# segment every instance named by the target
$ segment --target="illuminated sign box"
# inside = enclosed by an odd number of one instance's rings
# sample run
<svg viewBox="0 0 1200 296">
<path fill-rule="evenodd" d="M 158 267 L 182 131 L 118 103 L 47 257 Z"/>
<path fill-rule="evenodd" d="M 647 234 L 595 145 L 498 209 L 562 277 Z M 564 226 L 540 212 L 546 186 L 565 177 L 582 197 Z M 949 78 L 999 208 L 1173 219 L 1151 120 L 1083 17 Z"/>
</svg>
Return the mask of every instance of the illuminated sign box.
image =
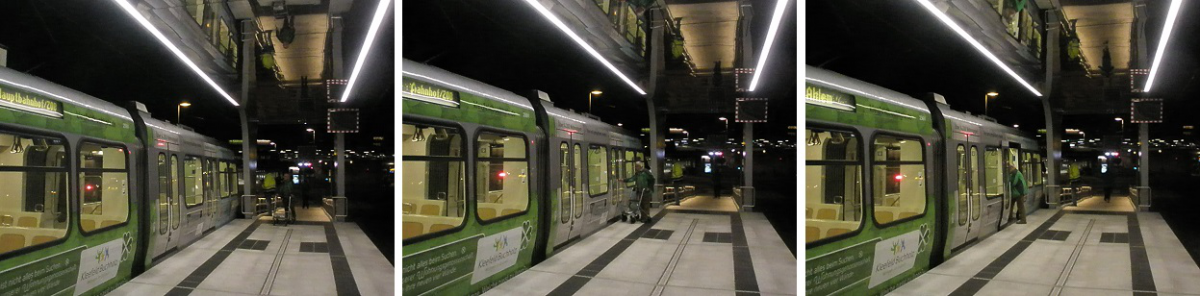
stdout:
<svg viewBox="0 0 1200 296">
<path fill-rule="evenodd" d="M 436 104 L 452 107 L 457 107 L 460 102 L 459 92 L 447 89 L 443 87 L 422 81 L 405 77 L 402 83 L 402 96 L 406 98 Z"/>
<path fill-rule="evenodd" d="M 327 132 L 332 133 L 359 133 L 359 118 L 358 109 L 344 108 L 331 108 L 327 114 Z"/>
<path fill-rule="evenodd" d="M 736 91 L 741 92 L 747 92 L 750 84 L 753 77 L 754 69 L 752 68 L 737 68 L 734 70 L 735 76 L 734 74 L 735 81 Z"/>
<path fill-rule="evenodd" d="M 0 107 L 56 118 L 63 118 L 63 106 L 61 102 L 49 99 L 27 92 L 20 91 L 7 85 L 0 84 Z"/>
<path fill-rule="evenodd" d="M 1163 123 L 1163 108 L 1164 103 L 1162 99 L 1152 99 L 1146 98 L 1138 99 L 1131 99 L 1131 123 Z"/>
<path fill-rule="evenodd" d="M 768 108 L 768 98 L 738 98 L 736 104 L 736 113 L 735 122 L 744 123 L 758 123 L 767 122 Z"/>
</svg>

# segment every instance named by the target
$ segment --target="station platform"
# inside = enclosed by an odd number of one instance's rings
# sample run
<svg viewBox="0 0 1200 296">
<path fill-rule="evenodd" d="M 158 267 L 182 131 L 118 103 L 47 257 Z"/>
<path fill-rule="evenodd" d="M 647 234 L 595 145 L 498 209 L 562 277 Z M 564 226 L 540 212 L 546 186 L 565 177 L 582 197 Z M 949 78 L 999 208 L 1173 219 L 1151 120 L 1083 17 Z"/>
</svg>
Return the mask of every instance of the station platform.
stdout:
<svg viewBox="0 0 1200 296">
<path fill-rule="evenodd" d="M 591 235 L 576 242 L 570 247 L 488 291 L 483 295 L 745 295 L 797 295 L 797 261 L 768 221 L 761 213 L 742 213 L 676 209 L 672 207 L 652 209 L 653 222 L 644 224 L 614 223 Z"/>
<path fill-rule="evenodd" d="M 356 224 L 343 222 L 303 222 L 286 226 L 275 226 L 268 220 L 237 219 L 173 254 L 165 260 L 113 291 L 108 295 L 393 295 L 395 269 Z"/>
<path fill-rule="evenodd" d="M 1042 209 L 1027 218 L 1027 224 L 1012 224 L 894 291 L 888 295 L 1169 295 L 1200 295 L 1200 269 L 1159 213 L 1123 211 L 1130 204 L 1127 197 L 1114 198 L 1111 202 L 1104 202 L 1102 196 L 1080 201 L 1079 205 L 1061 209 Z"/>
</svg>

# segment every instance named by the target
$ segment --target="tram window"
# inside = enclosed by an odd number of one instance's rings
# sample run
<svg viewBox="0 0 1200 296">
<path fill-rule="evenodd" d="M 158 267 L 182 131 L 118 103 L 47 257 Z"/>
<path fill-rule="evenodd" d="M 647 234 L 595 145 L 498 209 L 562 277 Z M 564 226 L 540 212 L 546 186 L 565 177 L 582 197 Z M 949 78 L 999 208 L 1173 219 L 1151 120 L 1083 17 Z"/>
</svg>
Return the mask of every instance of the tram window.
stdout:
<svg viewBox="0 0 1200 296">
<path fill-rule="evenodd" d="M 621 156 L 618 148 L 610 147 L 608 151 L 609 163 L 609 176 L 611 184 L 616 186 L 621 178 L 620 179 L 619 173 L 621 168 L 620 163 Z M 613 192 L 609 199 L 611 204 L 616 205 L 620 196 L 619 190 Z"/>
<path fill-rule="evenodd" d="M 1042 162 L 1042 157 L 1038 154 L 1033 154 L 1033 170 L 1032 175 L 1033 173 L 1032 179 L 1034 185 L 1042 185 L 1044 176 L 1044 165 Z"/>
<path fill-rule="evenodd" d="M 168 208 L 169 210 L 168 199 L 169 193 L 172 188 L 170 184 L 170 180 L 168 173 L 170 170 L 164 153 L 159 153 L 158 156 L 157 169 L 158 177 L 158 200 L 159 212 L 158 210 L 160 228 L 159 229 L 160 234 L 166 234 L 168 227 Z"/>
<path fill-rule="evenodd" d="M 224 198 L 229 196 L 228 177 L 228 163 L 224 161 L 219 161 L 218 168 L 218 172 L 216 173 L 217 181 L 217 185 L 219 193 L 219 197 Z"/>
<path fill-rule="evenodd" d="M 68 165 L 65 139 L 7 133 L 0 131 L 0 254 L 55 241 L 66 236 L 68 225 Z"/>
<path fill-rule="evenodd" d="M 580 144 L 576 143 L 574 146 L 572 160 L 573 158 L 573 168 L 572 172 L 573 176 L 572 182 L 573 182 L 574 193 L 573 195 L 575 199 L 573 207 L 576 218 L 581 217 L 584 209 L 584 199 L 583 197 L 584 193 L 582 189 L 583 177 L 582 172 L 585 165 L 583 162 L 582 150 Z"/>
<path fill-rule="evenodd" d="M 192 207 L 203 203 L 203 196 L 201 164 L 200 159 L 194 156 L 186 156 L 185 158 L 183 170 L 184 170 L 184 180 L 183 196 L 186 207 Z"/>
<path fill-rule="evenodd" d="M 863 199 L 862 186 L 861 140 L 855 133 L 814 128 L 806 128 L 808 143 L 806 150 L 806 197 L 806 244 L 855 231 L 861 227 L 861 216 Z"/>
<path fill-rule="evenodd" d="M 979 152 L 976 146 L 972 146 L 970 149 L 970 176 L 971 174 L 970 183 L 970 188 L 972 188 L 971 198 L 975 201 L 971 203 L 973 208 L 971 220 L 979 220 L 981 213 L 981 200 L 978 198 L 983 196 L 983 192 L 979 192 L 981 189 L 979 182 L 982 177 L 981 173 L 978 167 L 979 165 Z"/>
<path fill-rule="evenodd" d="M 590 145 L 588 155 L 588 174 L 589 178 L 588 183 L 589 192 L 590 196 L 594 197 L 608 193 L 608 177 L 609 163 L 607 159 L 604 147 L 599 145 Z"/>
<path fill-rule="evenodd" d="M 985 189 L 986 197 L 990 199 L 994 198 L 1003 197 L 1003 192 L 1004 176 L 1002 160 L 999 148 L 995 147 L 988 147 L 985 152 L 984 161 Z"/>
<path fill-rule="evenodd" d="M 476 214 L 483 221 L 495 220 L 507 216 L 523 213 L 528 209 L 530 181 L 526 139 L 523 135 L 488 132 L 482 132 L 477 138 L 476 145 L 478 152 L 476 160 L 476 174 L 487 174 L 476 177 Z"/>
<path fill-rule="evenodd" d="M 956 149 L 956 153 L 958 166 L 957 175 L 957 189 L 956 193 L 957 197 L 957 213 L 959 225 L 966 225 L 967 221 L 967 206 L 971 188 L 967 186 L 970 175 L 967 174 L 968 162 L 964 145 L 959 144 Z"/>
<path fill-rule="evenodd" d="M 182 191 L 179 186 L 179 161 L 177 155 L 172 155 L 171 157 L 170 170 L 169 168 L 170 173 L 171 183 L 170 187 L 172 196 L 169 198 L 170 202 L 169 206 L 173 212 L 177 210 L 180 197 Z M 171 229 L 178 229 L 179 225 L 179 214 L 170 215 L 171 225 Z"/>
<path fill-rule="evenodd" d="M 560 169 L 559 202 L 559 209 L 562 223 L 568 223 L 571 216 L 568 206 L 570 202 L 571 194 L 570 180 L 569 151 L 569 145 L 565 142 L 560 143 L 560 161 L 559 159 Z"/>
<path fill-rule="evenodd" d="M 872 160 L 874 216 L 877 224 L 888 224 L 907 218 L 921 215 L 925 212 L 927 195 L 925 187 L 925 165 L 923 161 L 923 143 L 920 139 L 886 135 L 880 135 L 875 138 L 872 148 L 874 156 Z M 898 189 L 894 194 L 885 191 L 890 185 Z"/>
<path fill-rule="evenodd" d="M 634 175 L 635 162 L 634 157 L 635 152 L 627 150 L 624 153 L 624 160 L 625 160 L 624 164 L 625 178 L 627 178 Z M 630 188 L 636 184 L 633 182 L 627 182 L 625 187 Z"/>
<path fill-rule="evenodd" d="M 465 191 L 466 187 L 465 144 L 462 129 L 452 127 L 405 123 L 402 127 L 402 201 L 403 241 L 419 236 L 448 231 L 459 227 L 464 222 L 466 200 Z"/>
<path fill-rule="evenodd" d="M 127 163 L 128 154 L 126 148 L 121 146 L 82 142 L 79 149 L 79 177 L 80 217 L 81 229 L 86 232 L 124 223 L 128 220 L 130 205 L 129 181 Z"/>
<path fill-rule="evenodd" d="M 1034 179 L 1032 167 L 1032 155 L 1034 154 L 1028 152 L 1024 152 L 1021 167 L 1022 174 L 1026 180 L 1030 180 Z M 1031 186 L 1034 184 L 1028 181 L 1027 186 Z"/>
</svg>

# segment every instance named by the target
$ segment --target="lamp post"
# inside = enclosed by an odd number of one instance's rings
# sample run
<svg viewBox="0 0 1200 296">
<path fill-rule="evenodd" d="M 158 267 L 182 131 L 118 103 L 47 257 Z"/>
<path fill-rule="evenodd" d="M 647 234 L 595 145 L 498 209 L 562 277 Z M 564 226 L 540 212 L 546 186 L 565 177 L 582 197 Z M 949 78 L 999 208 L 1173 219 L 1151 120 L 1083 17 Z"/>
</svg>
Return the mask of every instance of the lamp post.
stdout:
<svg viewBox="0 0 1200 296">
<path fill-rule="evenodd" d="M 189 107 L 192 105 L 188 102 L 184 101 L 177 105 L 177 120 L 176 124 L 181 126 L 181 109 L 184 108 Z"/>
<path fill-rule="evenodd" d="M 1124 128 L 1124 122 L 1123 118 L 1118 117 L 1113 120 L 1118 121 L 1119 121 L 1121 125 L 1120 131 L 1121 131 L 1123 138 Z"/>
<path fill-rule="evenodd" d="M 307 132 L 311 132 L 313 136 L 313 143 L 315 143 L 315 139 L 316 135 L 315 130 L 311 128 L 307 128 L 306 130 Z"/>
<path fill-rule="evenodd" d="M 723 121 L 725 125 L 725 131 L 727 134 L 728 130 L 728 121 L 726 117 L 719 117 L 718 119 L 721 121 Z"/>
<path fill-rule="evenodd" d="M 989 98 L 993 98 L 999 95 L 998 94 L 997 92 L 990 92 L 985 95 L 985 114 L 983 115 L 987 116 L 988 114 L 988 102 Z"/>
<path fill-rule="evenodd" d="M 588 109 L 588 113 L 591 113 L 592 101 L 594 95 L 600 95 L 604 92 L 598 90 L 594 90 L 589 93 L 589 97 L 588 104 L 589 102 Z"/>
</svg>

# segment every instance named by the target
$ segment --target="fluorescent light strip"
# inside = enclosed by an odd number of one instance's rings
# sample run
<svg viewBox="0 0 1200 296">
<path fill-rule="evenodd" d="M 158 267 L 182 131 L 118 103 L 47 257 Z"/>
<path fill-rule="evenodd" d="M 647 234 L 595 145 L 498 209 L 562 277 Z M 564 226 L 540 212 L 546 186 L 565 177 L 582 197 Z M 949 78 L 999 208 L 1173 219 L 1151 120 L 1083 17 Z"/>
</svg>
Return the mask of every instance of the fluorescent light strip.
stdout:
<svg viewBox="0 0 1200 296">
<path fill-rule="evenodd" d="M 1039 91 L 1027 82 L 989 51 L 985 48 L 978 41 L 971 37 L 968 33 L 952 20 L 944 13 L 936 7 L 928 0 L 918 0 L 916 1 L 936 16 L 940 20 L 973 46 L 977 50 L 982 53 L 990 60 L 1037 96 L 1041 98 L 1042 94 Z"/>
<path fill-rule="evenodd" d="M 3 79 L 0 79 L 0 82 L 2 82 L 24 88 L 30 90 L 36 91 L 62 100 L 67 101 L 80 106 L 118 117 L 123 119 L 133 121 L 129 116 L 113 112 L 99 108 L 80 102 L 76 101 L 60 95 L 43 90 L 38 88 L 23 84 Z"/>
<path fill-rule="evenodd" d="M 833 83 L 814 78 L 806 77 L 806 80 L 814 81 L 816 82 L 843 89 L 859 93 L 859 94 L 895 104 L 911 108 L 912 109 L 926 113 L 930 113 L 930 111 L 926 109 L 928 107 L 919 107 L 898 101 L 886 98 L 859 90 L 843 86 Z"/>
<path fill-rule="evenodd" d="M 536 1 L 538 0 L 525 0 L 525 2 L 534 7 L 540 13 L 578 44 L 586 50 L 592 56 L 599 61 L 641 95 L 646 95 L 645 91 L 627 77 L 613 65 L 603 57 L 580 37 L 571 30 L 551 12 Z"/>
<path fill-rule="evenodd" d="M 1165 52 L 1166 47 L 1182 2 L 1181 0 L 1173 0 L 1170 7 L 1162 34 L 1146 84 L 1144 88 L 1143 92 L 1149 92 L 1154 81 L 1161 59 Z"/>
<path fill-rule="evenodd" d="M 766 65 L 765 63 L 775 40 L 780 22 L 787 6 L 788 0 L 778 0 L 767 35 L 766 41 L 758 60 L 757 65 L 754 71 L 754 76 L 751 81 L 749 88 L 749 91 L 753 92 L 755 90 L 764 68 Z"/>
<path fill-rule="evenodd" d="M 416 77 L 427 80 L 447 85 L 452 87 L 471 92 L 475 94 L 505 102 L 510 104 L 519 106 L 531 110 L 535 110 L 530 106 L 526 105 L 517 103 L 517 102 L 505 99 L 486 93 L 452 83 L 440 80 L 427 76 L 405 71 L 402 71 L 403 74 Z"/>
<path fill-rule="evenodd" d="M 355 66 L 343 92 L 340 102 L 345 102 L 347 101 L 367 56 L 370 50 L 382 21 L 388 10 L 391 0 L 382 0 L 377 7 L 365 40 L 363 46 L 358 55 Z"/>
<path fill-rule="evenodd" d="M 113 0 L 140 24 L 163 44 L 178 58 L 182 61 L 200 77 L 211 86 L 234 106 L 240 106 L 237 102 L 222 88 L 206 74 L 193 62 L 153 26 L 145 17 L 141 15 L 135 7 L 126 0 Z"/>
</svg>

